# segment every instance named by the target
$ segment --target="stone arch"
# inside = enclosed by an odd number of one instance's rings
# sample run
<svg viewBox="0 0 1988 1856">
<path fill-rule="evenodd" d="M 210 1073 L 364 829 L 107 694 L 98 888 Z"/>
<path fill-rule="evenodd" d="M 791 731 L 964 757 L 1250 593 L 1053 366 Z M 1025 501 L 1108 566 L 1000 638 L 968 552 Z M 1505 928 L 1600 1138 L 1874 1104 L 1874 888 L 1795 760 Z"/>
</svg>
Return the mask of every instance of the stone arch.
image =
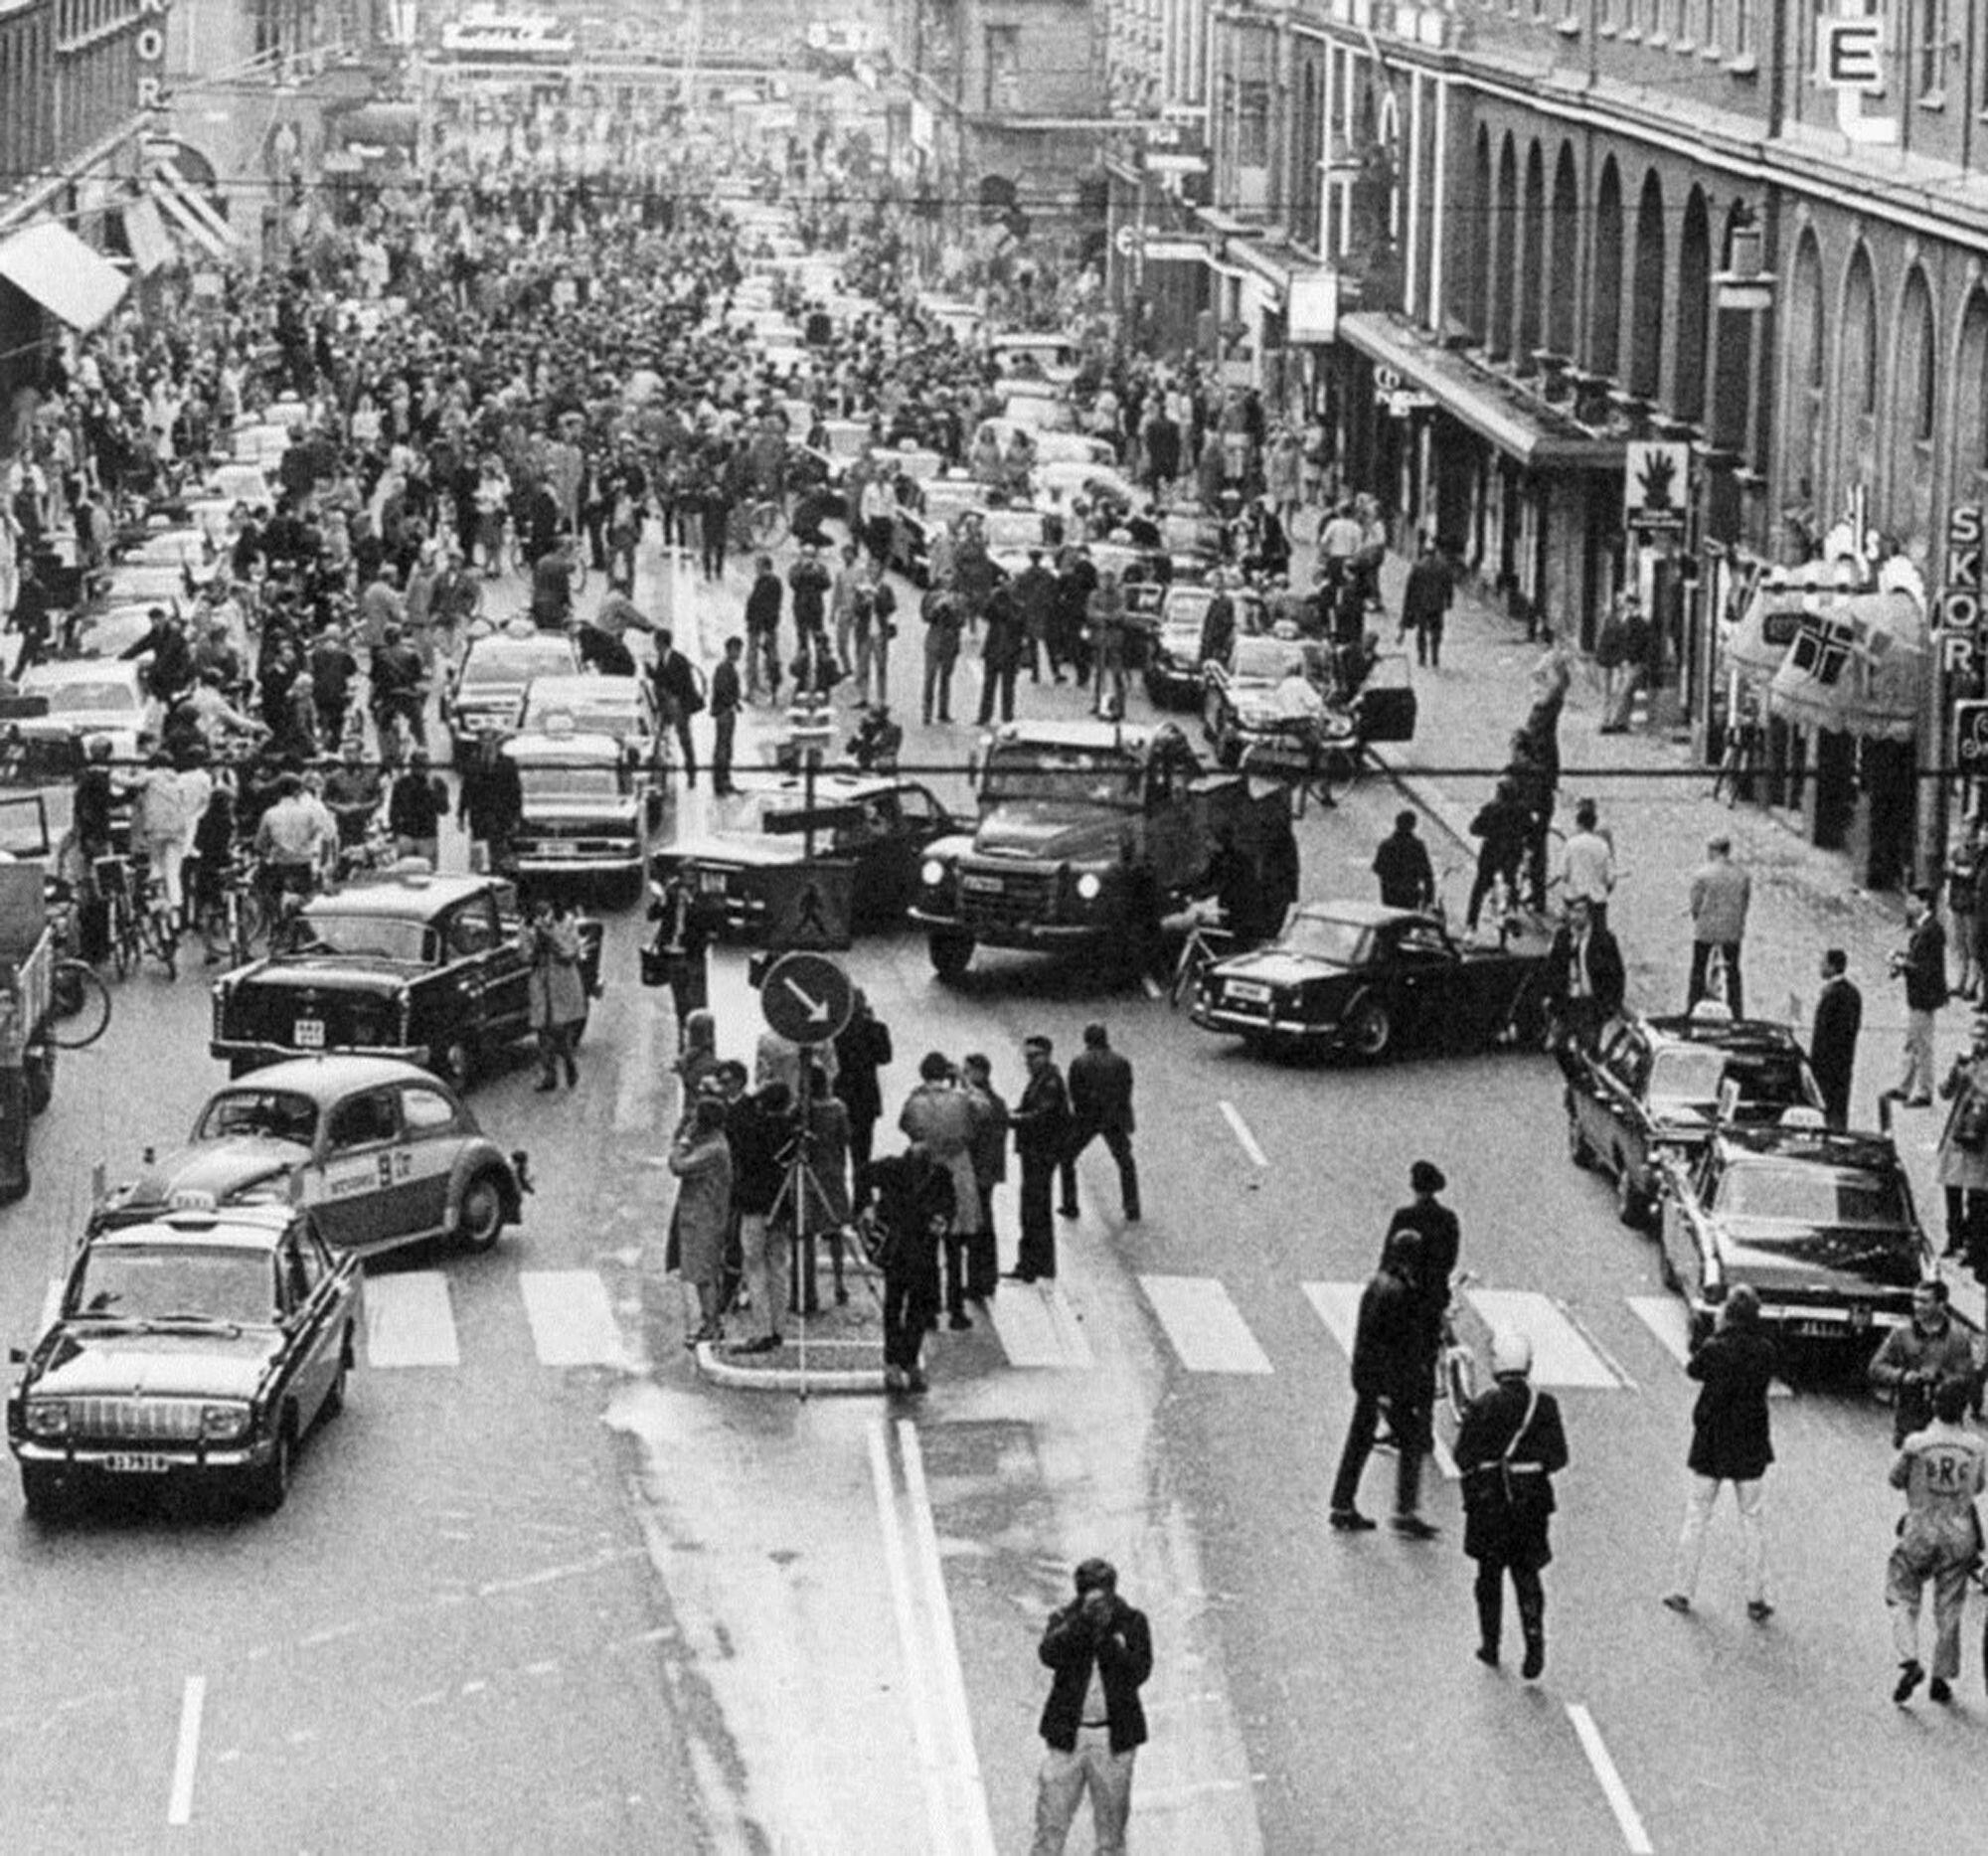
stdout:
<svg viewBox="0 0 1988 1856">
<path fill-rule="evenodd" d="M 1552 198 L 1548 262 L 1546 266 L 1546 345 L 1558 355 L 1571 359 L 1575 353 L 1578 305 L 1579 248 L 1578 184 L 1572 144 L 1564 141 L 1557 158 Z"/>
<path fill-rule="evenodd" d="M 1517 241 L 1518 203 L 1517 159 L 1514 139 L 1508 131 L 1502 140 L 1497 169 L 1496 192 L 1491 222 L 1495 232 L 1492 253 L 1489 314 L 1486 333 L 1487 351 L 1493 359 L 1502 358 L 1511 352 L 1515 319 L 1513 296 L 1514 274 L 1513 254 Z"/>
<path fill-rule="evenodd" d="M 1494 192 L 1491 141 L 1488 127 L 1480 124 L 1475 141 L 1473 176 L 1465 238 L 1461 241 L 1466 266 L 1460 280 L 1462 292 L 1462 317 L 1467 327 L 1487 346 L 1490 339 L 1493 231 Z"/>
<path fill-rule="evenodd" d="M 1931 293 L 1923 267 L 1914 261 L 1907 270 L 1896 313 L 1888 401 L 1883 426 L 1884 476 L 1887 520 L 1905 552 L 1923 566 L 1930 555 L 1934 440 L 1938 428 L 1940 396 L 1937 378 L 1937 330 Z"/>
<path fill-rule="evenodd" d="M 1836 455 L 1845 467 L 1849 482 L 1870 485 L 1876 474 L 1876 420 L 1880 380 L 1880 345 L 1874 274 L 1868 250 L 1860 240 L 1846 267 L 1839 320 L 1838 357 L 1836 370 L 1839 430 Z"/>
<path fill-rule="evenodd" d="M 1598 376 L 1613 377 L 1618 371 L 1620 356 L 1621 295 L 1624 263 L 1624 221 L 1619 170 L 1612 155 L 1603 161 L 1595 196 L 1592 285 L 1588 310 L 1586 367 Z"/>
<path fill-rule="evenodd" d="M 1947 472 L 1947 500 L 1949 505 L 1981 500 L 1988 477 L 1988 288 L 1977 282 L 1969 292 L 1959 320 L 1951 374 L 1950 424 L 1946 434 Z"/>
<path fill-rule="evenodd" d="M 1711 251 L 1709 218 L 1705 194 L 1695 185 L 1688 193 L 1679 238 L 1678 271 L 1671 383 L 1671 402 L 1676 418 L 1700 424 L 1707 419 L 1706 378 L 1710 330 Z"/>
<path fill-rule="evenodd" d="M 1629 305 L 1629 346 L 1625 385 L 1631 393 L 1653 401 L 1661 390 L 1667 246 L 1661 181 L 1654 169 L 1647 173 L 1640 194 L 1634 227 Z"/>
<path fill-rule="evenodd" d="M 1812 227 L 1800 234 L 1791 270 L 1785 329 L 1787 393 L 1786 453 L 1790 470 L 1790 499 L 1820 510 L 1829 489 L 1826 470 L 1826 391 L 1831 359 L 1820 248 Z"/>
<path fill-rule="evenodd" d="M 1531 371 L 1533 353 L 1543 345 L 1543 299 L 1556 285 L 1551 266 L 1543 261 L 1546 221 L 1544 165 L 1540 142 L 1536 139 L 1530 144 L 1525 165 L 1520 228 L 1514 254 L 1515 349 L 1522 370 Z"/>
</svg>

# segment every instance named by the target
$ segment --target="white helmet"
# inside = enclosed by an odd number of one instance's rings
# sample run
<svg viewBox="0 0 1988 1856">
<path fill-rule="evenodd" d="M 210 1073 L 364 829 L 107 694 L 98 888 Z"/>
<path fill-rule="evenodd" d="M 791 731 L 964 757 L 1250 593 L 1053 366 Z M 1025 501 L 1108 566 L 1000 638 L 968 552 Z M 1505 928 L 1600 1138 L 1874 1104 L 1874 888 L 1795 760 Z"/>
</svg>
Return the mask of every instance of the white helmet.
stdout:
<svg viewBox="0 0 1988 1856">
<path fill-rule="evenodd" d="M 1494 1377 L 1529 1375 L 1533 1365 L 1533 1344 L 1526 1334 L 1510 1329 L 1497 1331 L 1492 1338 L 1491 1358 Z"/>
</svg>

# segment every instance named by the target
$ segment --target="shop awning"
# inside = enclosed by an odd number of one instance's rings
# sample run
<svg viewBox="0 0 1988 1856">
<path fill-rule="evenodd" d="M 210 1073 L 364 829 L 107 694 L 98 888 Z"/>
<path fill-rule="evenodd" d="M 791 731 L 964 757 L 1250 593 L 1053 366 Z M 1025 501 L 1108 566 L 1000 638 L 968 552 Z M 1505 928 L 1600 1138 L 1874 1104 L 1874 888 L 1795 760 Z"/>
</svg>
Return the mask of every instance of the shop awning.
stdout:
<svg viewBox="0 0 1988 1856">
<path fill-rule="evenodd" d="M 129 286 L 122 272 L 64 226 L 50 221 L 33 225 L 0 243 L 0 278 L 4 278 L 79 333 L 93 330 L 111 314 Z"/>
<path fill-rule="evenodd" d="M 1768 712 L 1804 729 L 1837 732 L 1867 739 L 1908 741 L 1916 732 L 1929 648 L 1924 602 L 1906 588 L 1893 588 L 1828 597 L 1803 610 L 1794 638 L 1767 688 Z"/>
<path fill-rule="evenodd" d="M 1624 441 L 1597 437 L 1575 422 L 1533 400 L 1511 381 L 1446 348 L 1405 320 L 1385 311 L 1363 311 L 1339 316 L 1338 335 L 1377 364 L 1395 370 L 1408 383 L 1434 398 L 1441 408 L 1519 462 L 1541 469 L 1621 468 L 1625 462 Z"/>
<path fill-rule="evenodd" d="M 172 261 L 178 253 L 163 224 L 157 206 L 150 198 L 131 201 L 122 210 L 123 231 L 133 265 L 140 276 L 148 276 Z"/>
</svg>

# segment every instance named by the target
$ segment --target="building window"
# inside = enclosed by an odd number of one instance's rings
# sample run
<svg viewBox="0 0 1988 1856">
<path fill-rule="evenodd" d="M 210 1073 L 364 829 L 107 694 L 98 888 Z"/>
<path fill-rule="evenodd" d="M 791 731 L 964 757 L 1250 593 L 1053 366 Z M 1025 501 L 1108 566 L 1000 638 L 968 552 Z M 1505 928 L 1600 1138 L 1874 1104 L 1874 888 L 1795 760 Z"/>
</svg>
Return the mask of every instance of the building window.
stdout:
<svg viewBox="0 0 1988 1856">
<path fill-rule="evenodd" d="M 1270 86 L 1266 81 L 1244 81 L 1239 88 L 1236 161 L 1240 168 L 1266 168 L 1269 160 L 1269 128 Z"/>
<path fill-rule="evenodd" d="M 986 87 L 985 105 L 989 112 L 1014 112 L 1020 105 L 1020 28 L 1012 26 L 986 27 L 984 40 Z"/>
<path fill-rule="evenodd" d="M 1945 41 L 1946 35 L 1945 0 L 1919 0 L 1913 14 L 1916 33 L 1916 94 L 1922 99 L 1940 96 L 1944 86 Z"/>
<path fill-rule="evenodd" d="M 1752 55 L 1752 29 L 1751 10 L 1752 0 L 1733 0 L 1731 23 L 1732 33 L 1732 51 L 1737 59 Z"/>
</svg>

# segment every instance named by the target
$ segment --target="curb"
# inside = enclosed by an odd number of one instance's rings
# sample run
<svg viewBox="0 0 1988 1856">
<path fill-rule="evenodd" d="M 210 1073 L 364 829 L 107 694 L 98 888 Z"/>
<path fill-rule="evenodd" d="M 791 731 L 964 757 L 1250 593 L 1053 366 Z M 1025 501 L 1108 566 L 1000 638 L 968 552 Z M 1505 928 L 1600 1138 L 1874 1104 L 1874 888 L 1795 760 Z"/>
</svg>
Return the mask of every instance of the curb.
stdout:
<svg viewBox="0 0 1988 1856">
<path fill-rule="evenodd" d="M 751 1367 L 725 1357 L 709 1341 L 699 1343 L 693 1354 L 699 1373 L 715 1384 L 738 1390 L 759 1392 L 816 1393 L 826 1395 L 883 1395 L 886 1390 L 883 1366 L 852 1368 Z M 825 1343 L 827 1347 L 852 1347 L 854 1343 Z M 870 1351 L 870 1343 L 864 1343 L 864 1351 Z"/>
</svg>

